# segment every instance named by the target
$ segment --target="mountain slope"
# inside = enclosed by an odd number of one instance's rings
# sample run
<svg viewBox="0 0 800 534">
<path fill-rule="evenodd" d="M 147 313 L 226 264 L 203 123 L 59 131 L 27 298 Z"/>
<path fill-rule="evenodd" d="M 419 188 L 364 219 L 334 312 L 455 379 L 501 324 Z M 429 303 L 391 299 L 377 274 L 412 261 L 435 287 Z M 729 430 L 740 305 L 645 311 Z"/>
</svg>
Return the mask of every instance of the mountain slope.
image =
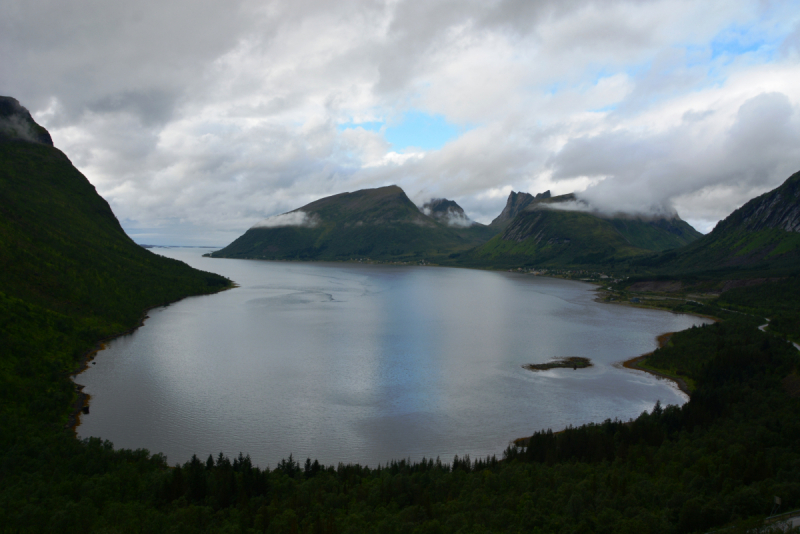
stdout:
<svg viewBox="0 0 800 534">
<path fill-rule="evenodd" d="M 677 248 L 691 243 L 702 237 L 703 235 L 686 222 L 679 218 L 659 218 L 649 219 L 616 217 L 609 220 L 615 228 L 631 245 L 644 249 L 654 251 L 662 251 Z"/>
<path fill-rule="evenodd" d="M 639 264 L 658 272 L 673 273 L 683 273 L 709 271 L 726 271 L 742 273 L 750 272 L 754 276 L 779 276 L 797 271 L 800 264 L 800 171 L 791 176 L 779 187 L 751 200 L 718 223 L 712 232 L 686 247 L 664 254 L 642 260 Z"/>
<path fill-rule="evenodd" d="M 518 210 L 522 193 L 510 197 L 504 213 L 513 213 L 516 208 L 516 214 L 500 234 L 470 253 L 470 259 L 478 264 L 499 267 L 526 265 L 561 267 L 571 266 L 606 265 L 625 261 L 657 251 L 678 247 L 696 240 L 701 234 L 679 218 L 669 219 L 647 219 L 631 217 L 609 218 L 585 211 L 569 211 L 558 207 L 577 202 L 574 195 L 522 197 L 523 209 Z M 500 217 L 493 222 L 503 223 Z"/>
<path fill-rule="evenodd" d="M 65 417 L 67 406 L 74 393 L 73 385 L 66 377 L 83 354 L 100 339 L 122 332 L 136 325 L 146 309 L 190 295 L 213 292 L 229 285 L 229 281 L 220 276 L 195 270 L 180 262 L 156 255 L 135 244 L 123 231 L 108 205 L 63 153 L 53 147 L 49 136 L 13 98 L 0 97 L 0 228 L 0 403 L 2 414 L 38 413 L 51 418 Z"/>
<path fill-rule="evenodd" d="M 421 259 L 468 248 L 485 239 L 471 235 L 467 228 L 453 228 L 421 212 L 398 186 L 389 186 L 338 194 L 318 200 L 293 211 L 266 219 L 255 225 L 228 246 L 209 255 L 213 257 L 281 259 L 345 260 L 357 257 L 368 257 L 372 259 L 407 260 Z"/>
<path fill-rule="evenodd" d="M 421 207 L 422 212 L 450 228 L 458 235 L 467 241 L 476 245 L 486 242 L 498 232 L 497 228 L 489 226 L 470 220 L 462 208 L 454 201 L 443 198 L 437 198 L 426 203 Z"/>
</svg>

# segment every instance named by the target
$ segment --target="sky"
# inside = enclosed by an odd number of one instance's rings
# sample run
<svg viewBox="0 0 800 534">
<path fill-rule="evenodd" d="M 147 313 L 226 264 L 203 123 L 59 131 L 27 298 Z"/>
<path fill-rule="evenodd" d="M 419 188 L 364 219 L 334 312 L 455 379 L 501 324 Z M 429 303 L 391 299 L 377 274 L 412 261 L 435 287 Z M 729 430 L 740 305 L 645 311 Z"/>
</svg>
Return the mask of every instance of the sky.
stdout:
<svg viewBox="0 0 800 534">
<path fill-rule="evenodd" d="M 224 246 L 266 217 L 294 210 L 320 197 L 397 183 L 418 206 L 437 196 L 457 201 L 472 219 L 486 224 L 501 212 L 510 191 L 576 193 L 601 210 L 645 215 L 676 213 L 703 233 L 749 199 L 776 187 L 800 168 L 800 0 L 606 1 L 572 0 L 291 0 L 139 0 L 132 2 L 101 0 L 4 0 L 0 29 L 0 95 L 16 97 L 51 134 L 55 142 L 109 203 L 128 234 L 142 244 Z"/>
</svg>

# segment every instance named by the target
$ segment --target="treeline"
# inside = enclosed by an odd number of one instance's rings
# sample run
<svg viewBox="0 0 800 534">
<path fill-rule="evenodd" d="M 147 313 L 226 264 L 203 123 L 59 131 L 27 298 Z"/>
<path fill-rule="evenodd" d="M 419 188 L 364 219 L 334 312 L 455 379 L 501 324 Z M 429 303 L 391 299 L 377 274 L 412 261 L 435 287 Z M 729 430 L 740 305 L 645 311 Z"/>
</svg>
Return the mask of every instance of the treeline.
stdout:
<svg viewBox="0 0 800 534">
<path fill-rule="evenodd" d="M 609 421 L 564 430 L 535 432 L 524 447 L 509 446 L 502 458 L 400 461 L 372 468 L 358 465 L 324 466 L 309 459 L 299 463 L 290 456 L 272 468 L 254 466 L 246 455 L 231 459 L 221 454 L 170 467 L 164 457 L 143 451 L 115 451 L 110 443 L 95 439 L 79 442 L 58 433 L 39 432 L 38 443 L 25 436 L 2 440 L 4 453 L 0 469 L 0 523 L 22 531 L 127 532 L 618 532 L 684 533 L 705 531 L 728 524 L 749 529 L 771 512 L 774 496 L 782 497 L 783 511 L 800 507 L 800 422 L 797 417 L 800 401 L 793 386 L 800 382 L 797 351 L 787 343 L 747 325 L 730 322 L 691 329 L 674 335 L 668 345 L 652 354 L 651 365 L 684 366 L 698 386 L 690 401 L 681 407 L 660 405 L 632 421 Z"/>
</svg>

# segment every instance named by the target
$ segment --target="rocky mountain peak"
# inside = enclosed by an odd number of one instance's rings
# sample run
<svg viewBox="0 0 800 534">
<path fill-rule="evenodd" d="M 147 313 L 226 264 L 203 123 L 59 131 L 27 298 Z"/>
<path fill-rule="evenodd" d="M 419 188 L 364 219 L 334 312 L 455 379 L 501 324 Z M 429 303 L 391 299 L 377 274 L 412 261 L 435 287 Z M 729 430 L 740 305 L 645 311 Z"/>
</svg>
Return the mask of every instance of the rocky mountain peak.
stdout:
<svg viewBox="0 0 800 534">
<path fill-rule="evenodd" d="M 5 96 L 0 96 L 0 141 L 20 140 L 53 146 L 52 138 L 48 132 L 34 121 L 29 111 L 24 107 L 14 98 Z"/>
<path fill-rule="evenodd" d="M 800 172 L 797 172 L 786 180 L 782 185 L 775 189 L 751 200 L 718 223 L 712 233 L 717 234 L 733 231 L 745 231 L 752 232 L 770 229 L 779 229 L 789 232 L 800 232 Z"/>
<path fill-rule="evenodd" d="M 523 211 L 534 202 L 551 198 L 550 189 L 542 193 L 539 193 L 534 196 L 528 193 L 522 192 L 516 192 L 512 191 L 509 195 L 506 205 L 498 217 L 493 220 L 490 226 L 501 229 L 507 226 L 516 215 Z"/>
</svg>

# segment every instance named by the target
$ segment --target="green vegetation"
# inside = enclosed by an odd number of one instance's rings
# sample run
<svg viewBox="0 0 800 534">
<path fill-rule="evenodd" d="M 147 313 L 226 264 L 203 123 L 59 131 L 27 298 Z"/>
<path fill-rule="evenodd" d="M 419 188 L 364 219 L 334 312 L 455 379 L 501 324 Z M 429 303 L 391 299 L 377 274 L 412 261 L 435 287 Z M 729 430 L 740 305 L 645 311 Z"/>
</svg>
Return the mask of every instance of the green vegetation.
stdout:
<svg viewBox="0 0 800 534">
<path fill-rule="evenodd" d="M 640 267 L 642 272 L 687 278 L 688 276 L 711 279 L 756 278 L 787 276 L 796 272 L 800 261 L 800 171 L 791 176 L 779 187 L 749 201 L 718 224 L 711 233 L 680 249 L 643 258 L 631 264 L 633 268 Z"/>
<path fill-rule="evenodd" d="M 789 338 L 796 342 L 800 342 L 800 275 L 796 274 L 786 278 L 773 281 L 765 281 L 759 284 L 732 289 L 722 294 L 717 301 L 720 306 L 770 318 L 769 331 Z"/>
<path fill-rule="evenodd" d="M 3 357 L 0 361 L 0 414 L 1 418 L 34 416 L 63 424 L 75 392 L 68 375 L 99 340 L 122 333 L 138 325 L 145 310 L 193 294 L 210 293 L 226 287 L 231 282 L 217 275 L 196 271 L 182 263 L 153 254 L 132 242 L 125 234 L 107 204 L 61 152 L 47 145 L 21 141 L 0 142 L 0 330 Z"/>
<path fill-rule="evenodd" d="M 677 248 L 690 244 L 703 236 L 686 222 L 680 219 L 659 219 L 645 220 L 634 218 L 618 218 L 609 219 L 611 223 L 624 238 L 631 244 L 636 247 L 652 251 L 663 251 Z"/>
<path fill-rule="evenodd" d="M 690 401 L 681 408 L 658 406 L 631 422 L 611 421 L 572 428 L 556 433 L 549 430 L 535 432 L 521 447 L 509 446 L 502 458 L 401 461 L 371 468 L 358 465 L 323 466 L 310 460 L 298 464 L 291 456 L 271 469 L 253 466 L 247 456 L 195 458 L 176 468 L 168 468 L 163 457 L 140 451 L 114 451 L 110 443 L 92 439 L 80 442 L 58 433 L 34 439 L 5 435 L 0 473 L 4 482 L 0 494 L 0 522 L 8 528 L 32 531 L 97 532 L 628 532 L 676 533 L 703 532 L 726 524 L 735 528 L 730 532 L 746 532 L 770 512 L 775 494 L 783 499 L 783 511 L 800 507 L 800 462 L 795 445 L 800 440 L 798 354 L 791 346 L 748 325 L 724 322 L 675 334 L 668 346 L 656 351 L 651 358 L 666 368 L 681 366 L 698 384 Z M 687 346 L 693 352 L 690 361 L 683 355 Z"/>
<path fill-rule="evenodd" d="M 533 371 L 548 370 L 556 368 L 570 368 L 574 369 L 591 367 L 592 365 L 591 361 L 587 358 L 581 357 L 567 357 L 565 358 L 558 358 L 550 362 L 539 364 L 529 364 L 523 365 L 524 368 Z"/>
<path fill-rule="evenodd" d="M 503 458 L 401 461 L 371 468 L 358 465 L 323 466 L 308 459 L 302 465 L 291 456 L 274 467 L 253 466 L 248 457 L 211 456 L 170 467 L 163 455 L 118 449 L 99 439 L 77 440 L 65 424 L 77 396 L 69 376 L 99 340 L 135 327 L 146 309 L 192 294 L 210 293 L 230 286 L 228 280 L 155 255 L 131 242 L 107 206 L 81 174 L 31 126 L 36 142 L 18 140 L 19 132 L 3 130 L 0 148 L 0 526 L 8 532 L 184 533 L 211 532 L 410 532 L 429 533 L 526 532 L 691 533 L 727 526 L 726 532 L 752 532 L 771 510 L 774 496 L 782 497 L 784 510 L 800 507 L 800 418 L 800 356 L 788 342 L 757 329 L 759 317 L 722 309 L 718 306 L 775 317 L 769 329 L 794 336 L 790 315 L 797 312 L 797 275 L 727 290 L 716 303 L 676 302 L 677 311 L 715 313 L 726 321 L 678 333 L 644 362 L 652 368 L 684 376 L 694 384 L 692 398 L 682 407 L 658 405 L 632 422 L 608 421 L 555 432 L 542 430 L 505 451 Z M 375 198 L 366 203 L 374 217 L 401 217 Z M 729 283 L 709 276 L 693 279 L 696 287 Z M 21 113 L 8 99 L 0 99 L 0 116 L 6 108 Z"/>
<path fill-rule="evenodd" d="M 477 266 L 499 268 L 532 266 L 552 268 L 569 266 L 577 268 L 600 265 L 609 270 L 625 269 L 625 263 L 640 257 L 649 256 L 655 251 L 678 247 L 691 242 L 701 235 L 683 221 L 627 219 L 620 218 L 606 219 L 589 213 L 542 208 L 529 209 L 516 215 L 501 233 L 469 253 L 461 256 L 459 263 L 465 266 Z M 563 201 L 561 196 L 539 202 L 543 204 Z"/>
<path fill-rule="evenodd" d="M 336 195 L 319 200 L 292 212 L 298 216 L 306 215 L 308 223 L 304 226 L 254 227 L 223 249 L 210 254 L 211 257 L 287 260 L 346 260 L 366 258 L 383 261 L 415 261 L 439 258 L 470 248 L 494 235 L 494 230 L 482 225 L 464 228 L 452 227 L 422 213 L 397 185 Z"/>
<path fill-rule="evenodd" d="M 470 267 L 501 268 L 537 265 L 546 267 L 596 265 L 615 265 L 619 262 L 690 243 L 701 235 L 682 220 L 621 218 L 609 219 L 582 212 L 534 208 L 540 205 L 574 201 L 572 194 L 558 197 L 512 194 L 504 212 L 489 226 L 477 224 L 464 228 L 448 226 L 442 213 L 432 212 L 430 217 L 421 213 L 398 186 L 391 186 L 326 197 L 292 212 L 300 217 L 300 211 L 308 218 L 306 226 L 254 227 L 222 250 L 212 253 L 213 257 L 314 260 L 347 260 L 355 258 L 368 258 L 374 261 L 414 261 L 422 259 L 435 263 Z M 440 210 L 451 209 L 463 213 L 454 202 L 440 199 L 435 206 Z"/>
<path fill-rule="evenodd" d="M 125 234 L 107 204 L 61 152 L 52 147 L 48 133 L 34 123 L 27 112 L 14 99 L 0 98 L 0 118 L 12 117 L 14 128 L 5 128 L 0 134 L 0 452 L 0 523 L 6 531 L 81 531 L 86 519 L 68 511 L 56 521 L 61 502 L 74 506 L 71 496 L 54 503 L 39 498 L 61 471 L 67 478 L 58 478 L 66 485 L 79 478 L 75 462 L 94 461 L 94 452 L 76 440 L 66 425 L 80 399 L 70 376 L 101 340 L 136 328 L 146 310 L 190 295 L 216 292 L 230 286 L 230 281 L 218 275 L 197 271 L 182 263 L 155 255 L 132 242 Z M 40 478 L 28 457 L 47 457 L 44 465 L 58 463 L 52 477 Z M 19 517 L 46 517 L 49 522 L 47 528 L 26 520 L 4 521 L 12 511 Z M 128 458 L 143 454 L 112 453 L 119 465 L 128 464 Z M 9 498 L 22 488 L 30 488 L 24 503 Z"/>
</svg>

